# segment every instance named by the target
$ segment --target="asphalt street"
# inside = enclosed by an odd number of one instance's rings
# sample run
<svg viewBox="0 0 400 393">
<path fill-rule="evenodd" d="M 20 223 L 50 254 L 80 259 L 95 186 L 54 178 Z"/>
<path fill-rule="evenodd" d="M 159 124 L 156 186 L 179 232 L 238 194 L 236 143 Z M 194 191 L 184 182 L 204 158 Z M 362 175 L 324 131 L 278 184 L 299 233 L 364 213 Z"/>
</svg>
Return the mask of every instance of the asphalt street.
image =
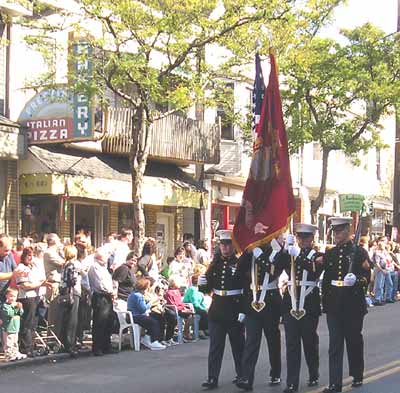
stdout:
<svg viewBox="0 0 400 393">
<path fill-rule="evenodd" d="M 87 357 L 79 359 L 0 371 L 1 392 L 14 393 L 132 393 L 139 392 L 143 393 L 170 392 L 178 393 L 201 392 L 201 383 L 206 376 L 208 344 L 207 340 L 194 343 L 180 345 L 160 352 L 152 352 L 144 349 L 140 352 L 124 351 L 118 354 L 101 357 Z M 365 320 L 364 330 L 366 361 L 365 383 L 362 388 L 354 389 L 349 388 L 351 378 L 346 378 L 344 392 L 373 393 L 400 393 L 400 345 L 398 336 L 400 331 L 400 302 L 395 304 L 371 308 Z M 307 377 L 304 359 L 302 361 L 302 385 L 299 392 L 320 393 L 327 382 L 328 368 L 328 337 L 325 316 L 321 316 L 319 329 L 320 335 L 321 379 L 319 388 L 308 388 L 305 384 Z M 281 392 L 285 386 L 285 356 L 283 350 L 283 381 L 281 386 L 272 388 L 266 385 L 269 368 L 267 348 L 264 340 L 256 373 L 254 392 L 263 392 L 268 393 Z M 229 343 L 226 350 L 218 393 L 234 393 L 241 391 L 230 382 L 234 376 L 233 363 Z M 345 375 L 347 375 L 347 361 L 345 361 Z M 282 343 L 284 349 L 284 333 Z"/>
</svg>

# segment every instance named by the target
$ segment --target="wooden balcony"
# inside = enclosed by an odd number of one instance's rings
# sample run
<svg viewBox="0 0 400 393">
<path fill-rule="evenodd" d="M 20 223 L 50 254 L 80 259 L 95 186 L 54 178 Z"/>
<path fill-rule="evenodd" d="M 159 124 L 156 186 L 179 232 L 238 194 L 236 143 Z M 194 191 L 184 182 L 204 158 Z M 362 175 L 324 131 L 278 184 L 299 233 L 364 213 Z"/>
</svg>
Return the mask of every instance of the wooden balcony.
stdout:
<svg viewBox="0 0 400 393">
<path fill-rule="evenodd" d="M 149 137 L 150 149 L 149 154 L 151 158 L 167 160 L 182 163 L 193 163 L 218 164 L 220 160 L 220 127 L 216 124 L 208 124 L 201 121 L 197 121 L 183 117 L 179 115 L 170 115 L 157 121 L 152 125 Z M 104 117 L 104 124 L 105 134 L 102 144 L 102 150 L 107 153 L 123 155 L 128 155 L 130 153 L 133 112 L 130 108 L 108 108 Z"/>
</svg>

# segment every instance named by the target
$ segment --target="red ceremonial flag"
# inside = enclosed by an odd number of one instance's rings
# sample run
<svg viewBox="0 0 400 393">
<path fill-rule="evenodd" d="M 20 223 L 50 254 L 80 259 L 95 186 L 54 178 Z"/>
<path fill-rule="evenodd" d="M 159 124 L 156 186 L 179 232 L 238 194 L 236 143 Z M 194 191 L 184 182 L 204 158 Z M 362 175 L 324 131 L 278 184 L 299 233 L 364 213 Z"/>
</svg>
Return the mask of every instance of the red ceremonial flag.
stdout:
<svg viewBox="0 0 400 393">
<path fill-rule="evenodd" d="M 277 70 L 274 54 L 271 50 L 270 57 L 271 69 L 267 89 L 263 85 L 264 93 L 254 92 L 253 96 L 257 101 L 257 97 L 262 97 L 261 114 L 258 121 L 258 115 L 255 111 L 256 124 L 255 129 L 256 139 L 253 146 L 253 155 L 249 174 L 244 191 L 241 206 L 237 216 L 233 231 L 233 240 L 238 253 L 265 244 L 285 231 L 295 210 L 295 204 L 292 187 L 287 137 L 284 125 Z M 258 57 L 256 57 L 256 77 L 255 88 L 260 79 L 262 80 L 261 68 L 257 63 Z M 257 109 L 257 102 L 253 102 L 253 109 Z"/>
</svg>

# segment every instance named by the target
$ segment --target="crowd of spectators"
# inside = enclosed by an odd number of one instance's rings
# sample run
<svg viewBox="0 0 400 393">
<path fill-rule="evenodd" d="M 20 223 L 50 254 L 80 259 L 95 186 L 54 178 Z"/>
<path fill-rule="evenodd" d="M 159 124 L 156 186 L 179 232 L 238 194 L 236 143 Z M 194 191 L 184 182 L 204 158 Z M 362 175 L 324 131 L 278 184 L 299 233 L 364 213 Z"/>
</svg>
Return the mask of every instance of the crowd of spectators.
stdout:
<svg viewBox="0 0 400 393">
<path fill-rule="evenodd" d="M 211 259 L 204 241 L 198 251 L 194 244 L 189 235 L 176 250 L 173 257 L 163 259 L 157 252 L 156 242 L 152 237 L 146 240 L 139 255 L 133 251 L 134 234 L 131 229 L 122 229 L 120 233 L 110 233 L 106 238 L 103 245 L 96 249 L 92 247 L 90 233 L 80 232 L 76 234 L 73 244 L 63 244 L 56 233 L 47 234 L 42 242 L 35 243 L 29 238 L 20 239 L 14 244 L 13 239 L 4 234 L 0 236 L 0 328 L 2 332 L 2 345 L 7 362 L 38 356 L 35 346 L 39 324 L 43 323 L 62 342 L 61 350 L 70 353 L 72 357 L 76 357 L 85 337 L 91 335 L 93 355 L 98 356 L 114 352 L 111 343 L 112 334 L 118 332 L 119 324 L 116 311 L 131 311 L 134 322 L 142 327 L 143 333 L 141 343 L 152 350 L 160 350 L 178 344 L 176 338 L 178 317 L 184 320 L 184 342 L 193 342 L 193 323 L 195 314 L 199 314 L 200 338 L 207 338 L 207 305 L 211 301 L 197 289 L 197 277 L 205 271 Z"/>
<path fill-rule="evenodd" d="M 205 272 L 211 260 L 206 241 L 201 241 L 196 249 L 192 236 L 186 236 L 181 245 L 175 251 L 173 256 L 163 258 L 158 252 L 155 239 L 147 238 L 139 255 L 133 251 L 134 233 L 129 229 L 122 229 L 119 234 L 112 233 L 107 236 L 102 246 L 96 249 L 92 248 L 90 233 L 80 232 L 76 235 L 73 244 L 62 244 L 57 234 L 51 233 L 46 236 L 43 242 L 35 243 L 29 238 L 18 239 L 16 243 L 6 235 L 0 235 L 0 293 L 2 344 L 7 362 L 36 356 L 35 343 L 38 325 L 42 318 L 46 325 L 62 343 L 62 350 L 76 357 L 86 335 L 91 335 L 93 355 L 100 356 L 113 352 L 111 341 L 112 334 L 118 332 L 118 320 L 115 313 L 119 311 L 130 311 L 134 322 L 142 327 L 143 334 L 141 344 L 152 350 L 161 350 L 177 345 L 177 319 L 184 320 L 183 336 L 186 343 L 194 340 L 193 326 L 196 315 L 199 322 L 199 339 L 206 339 L 208 334 L 207 310 L 211 302 L 211 295 L 200 292 L 197 285 L 199 276 Z M 396 301 L 399 288 L 400 260 L 400 246 L 384 237 L 371 240 L 367 237 L 361 237 L 360 244 L 368 251 L 371 263 L 371 283 L 367 295 L 370 306 L 379 306 Z"/>
</svg>

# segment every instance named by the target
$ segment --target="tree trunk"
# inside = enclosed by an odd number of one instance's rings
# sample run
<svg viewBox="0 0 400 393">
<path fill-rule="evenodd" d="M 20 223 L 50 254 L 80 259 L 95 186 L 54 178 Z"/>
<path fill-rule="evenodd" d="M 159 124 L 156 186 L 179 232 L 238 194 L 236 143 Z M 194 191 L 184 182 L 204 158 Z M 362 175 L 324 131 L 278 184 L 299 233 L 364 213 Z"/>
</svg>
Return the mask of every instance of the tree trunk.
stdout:
<svg viewBox="0 0 400 393">
<path fill-rule="evenodd" d="M 317 224 L 317 213 L 323 202 L 326 191 L 326 187 L 328 171 L 328 163 L 329 155 L 331 150 L 327 148 L 323 147 L 322 152 L 322 175 L 321 179 L 320 188 L 317 198 L 311 202 L 311 219 L 313 224 Z"/>
<path fill-rule="evenodd" d="M 146 112 L 143 106 L 139 106 L 135 112 L 135 117 L 133 122 L 132 137 L 131 153 L 129 158 L 131 170 L 132 188 L 133 218 L 133 230 L 135 235 L 134 246 L 135 251 L 141 254 L 145 236 L 145 224 L 144 205 L 142 197 L 142 188 L 147 161 L 149 147 L 148 146 L 148 133 L 150 125 L 147 120 Z"/>
</svg>

